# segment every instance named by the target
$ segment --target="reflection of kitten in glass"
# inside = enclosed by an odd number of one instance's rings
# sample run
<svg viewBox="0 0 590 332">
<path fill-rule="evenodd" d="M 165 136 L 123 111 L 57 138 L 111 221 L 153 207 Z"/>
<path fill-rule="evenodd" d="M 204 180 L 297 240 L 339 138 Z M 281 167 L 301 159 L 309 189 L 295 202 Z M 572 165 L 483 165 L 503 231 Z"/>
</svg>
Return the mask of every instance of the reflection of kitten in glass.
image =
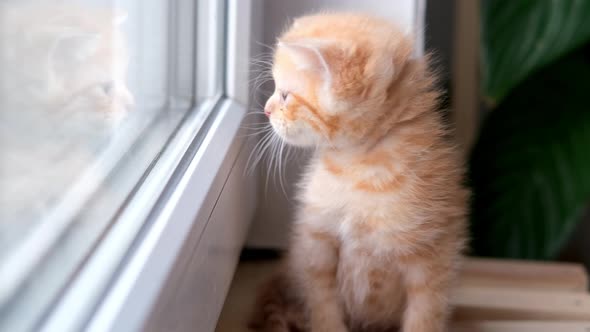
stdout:
<svg viewBox="0 0 590 332">
<path fill-rule="evenodd" d="M 105 144 L 117 125 L 125 117 L 127 108 L 132 102 L 132 97 L 125 85 L 125 76 L 128 58 L 122 33 L 118 30 L 125 17 L 110 10 L 62 4 L 33 5 L 30 1 L 28 5 L 8 4 L 0 5 L 0 148 L 3 157 L 0 163 L 0 221 L 23 221 L 40 218 L 47 206 L 52 204 L 92 162 L 99 148 Z M 5 235 L 0 229 L 0 243 Z"/>
</svg>

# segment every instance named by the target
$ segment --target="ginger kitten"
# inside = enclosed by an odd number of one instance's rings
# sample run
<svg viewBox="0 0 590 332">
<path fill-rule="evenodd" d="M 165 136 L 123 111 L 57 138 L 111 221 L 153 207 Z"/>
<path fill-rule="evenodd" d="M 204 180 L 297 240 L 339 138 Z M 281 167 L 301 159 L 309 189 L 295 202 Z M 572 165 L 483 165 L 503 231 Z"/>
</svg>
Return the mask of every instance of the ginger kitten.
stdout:
<svg viewBox="0 0 590 332">
<path fill-rule="evenodd" d="M 301 180 L 298 198 L 299 205 L 290 246 L 283 268 L 261 291 L 250 327 L 259 331 L 305 331 L 318 332 L 379 331 L 430 332 L 444 331 L 449 314 L 448 293 L 456 275 L 466 241 L 466 218 L 469 193 L 462 185 L 464 169 L 458 153 L 447 140 L 448 133 L 436 108 L 440 93 L 435 86 L 435 78 L 425 58 L 412 58 L 413 48 L 411 39 L 390 23 L 377 18 L 353 14 L 322 14 L 299 18 L 279 39 L 272 69 L 276 90 L 266 103 L 265 111 L 275 132 L 290 145 L 315 148 L 315 153 Z"/>
</svg>

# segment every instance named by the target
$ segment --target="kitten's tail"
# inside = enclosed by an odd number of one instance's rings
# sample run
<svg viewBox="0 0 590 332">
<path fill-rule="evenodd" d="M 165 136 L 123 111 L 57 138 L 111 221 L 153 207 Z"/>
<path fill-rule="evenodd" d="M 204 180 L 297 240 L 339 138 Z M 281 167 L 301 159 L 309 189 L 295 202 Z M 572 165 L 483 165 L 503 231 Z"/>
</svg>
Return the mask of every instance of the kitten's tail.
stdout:
<svg viewBox="0 0 590 332">
<path fill-rule="evenodd" d="M 303 303 L 297 295 L 293 283 L 283 270 L 276 274 L 263 284 L 259 291 L 253 313 L 250 318 L 248 327 L 252 330 L 259 332 L 302 332 L 307 331 L 307 320 Z"/>
</svg>

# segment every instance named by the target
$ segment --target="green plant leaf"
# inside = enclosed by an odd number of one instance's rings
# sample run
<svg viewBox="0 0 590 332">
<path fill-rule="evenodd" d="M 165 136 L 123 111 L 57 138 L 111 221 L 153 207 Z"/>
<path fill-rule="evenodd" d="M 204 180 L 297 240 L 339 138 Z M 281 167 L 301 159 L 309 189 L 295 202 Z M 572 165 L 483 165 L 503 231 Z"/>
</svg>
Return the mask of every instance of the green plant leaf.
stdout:
<svg viewBox="0 0 590 332">
<path fill-rule="evenodd" d="M 586 0 L 486 0 L 482 9 L 481 70 L 483 77 L 483 92 L 486 100 L 492 104 L 496 104 L 506 97 L 512 89 L 534 72 L 575 49 L 590 39 L 590 1 Z"/>
<path fill-rule="evenodd" d="M 474 251 L 479 255 L 540 259 L 554 258 L 573 229 L 590 198 L 590 65 L 579 51 L 536 73 L 516 88 L 487 118 L 472 154 L 470 164 L 470 178 L 474 193 L 472 209 L 472 234 Z"/>
</svg>

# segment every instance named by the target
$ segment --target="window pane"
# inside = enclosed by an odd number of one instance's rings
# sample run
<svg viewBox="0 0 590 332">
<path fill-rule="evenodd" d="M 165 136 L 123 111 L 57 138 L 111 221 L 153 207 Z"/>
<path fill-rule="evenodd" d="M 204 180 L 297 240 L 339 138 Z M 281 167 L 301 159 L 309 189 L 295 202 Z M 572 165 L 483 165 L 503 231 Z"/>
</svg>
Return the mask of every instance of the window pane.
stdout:
<svg viewBox="0 0 590 332">
<path fill-rule="evenodd" d="M 142 180 L 187 118 L 206 110 L 199 106 L 216 98 L 222 93 L 221 46 L 222 15 L 218 14 L 220 1 L 144 0 L 15 1 L 0 3 L 0 182 L 0 330 L 15 330 L 34 327 L 37 321 L 63 288 L 112 224 L 124 220 L 117 220 L 118 214 L 135 191 L 143 185 Z"/>
</svg>

